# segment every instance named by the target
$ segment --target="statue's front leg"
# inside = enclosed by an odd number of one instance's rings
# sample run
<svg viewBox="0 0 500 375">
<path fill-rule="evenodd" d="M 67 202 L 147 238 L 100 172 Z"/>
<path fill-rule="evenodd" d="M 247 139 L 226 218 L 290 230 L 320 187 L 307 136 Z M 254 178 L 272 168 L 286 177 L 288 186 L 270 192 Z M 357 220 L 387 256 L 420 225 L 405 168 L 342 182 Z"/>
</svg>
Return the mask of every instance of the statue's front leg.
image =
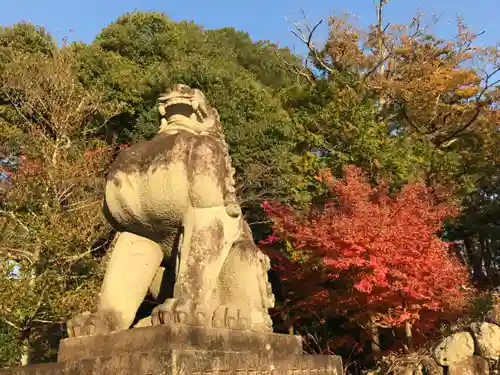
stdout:
<svg viewBox="0 0 500 375">
<path fill-rule="evenodd" d="M 231 217 L 226 213 L 226 209 L 223 207 L 191 208 L 185 218 L 183 241 L 181 245 L 178 272 L 174 289 L 174 298 L 167 301 L 155 309 L 153 320 L 153 324 L 164 323 L 173 323 L 192 324 L 202 326 L 210 326 L 215 306 L 211 298 L 217 282 L 220 272 L 233 244 L 241 233 L 241 219 Z M 237 327 L 238 314 L 235 318 L 235 328 Z"/>
<path fill-rule="evenodd" d="M 241 211 L 236 203 L 229 199 L 233 194 L 234 187 L 229 185 L 232 172 L 227 162 L 223 141 L 208 136 L 201 138 L 194 143 L 184 169 L 189 182 L 189 206 L 184 213 L 183 222 L 184 230 L 179 255 L 179 266 L 174 289 L 174 297 L 156 308 L 153 315 L 154 323 L 174 322 L 210 326 L 215 306 L 211 300 L 220 272 L 234 242 L 240 237 L 242 229 Z"/>
<path fill-rule="evenodd" d="M 118 330 L 128 329 L 133 322 L 138 309 L 147 293 L 148 289 L 152 282 L 163 258 L 163 253 L 160 245 L 153 241 L 129 232 L 118 233 L 118 237 L 110 258 L 99 296 L 97 311 L 92 313 L 86 312 L 75 317 L 67 323 L 69 337 L 75 337 L 96 334 L 104 334 Z"/>
</svg>

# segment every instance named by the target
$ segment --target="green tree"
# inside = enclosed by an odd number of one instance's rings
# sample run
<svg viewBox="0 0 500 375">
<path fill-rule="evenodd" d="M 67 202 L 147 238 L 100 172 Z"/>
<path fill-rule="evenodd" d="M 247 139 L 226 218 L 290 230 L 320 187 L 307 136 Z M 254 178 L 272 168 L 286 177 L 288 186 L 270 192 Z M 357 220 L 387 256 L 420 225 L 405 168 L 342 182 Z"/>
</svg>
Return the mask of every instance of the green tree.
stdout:
<svg viewBox="0 0 500 375">
<path fill-rule="evenodd" d="M 57 45 L 51 35 L 42 27 L 36 26 L 30 23 L 21 22 L 9 27 L 0 27 L 0 50 L 4 53 L 10 49 L 21 51 L 27 53 L 38 53 L 49 54 L 53 52 L 57 49 Z"/>
<path fill-rule="evenodd" d="M 252 43 L 248 37 L 242 37 L 240 44 L 234 42 L 234 34 L 228 33 L 225 45 L 215 31 L 211 35 L 192 23 L 174 23 L 161 14 L 136 12 L 122 16 L 107 28 L 90 44 L 77 43 L 48 51 L 27 51 L 7 44 L 3 50 L 7 56 L 1 72 L 0 95 L 4 100 L 0 110 L 0 131 L 4 155 L 12 155 L 20 161 L 19 169 L 14 168 L 2 201 L 0 254 L 2 258 L 0 285 L 0 308 L 5 311 L 0 339 L 9 345 L 2 347 L 2 364 L 24 363 L 51 358 L 46 346 L 41 353 L 35 353 L 35 342 L 69 316 L 90 307 L 102 276 L 101 259 L 110 234 L 100 215 L 103 173 L 117 143 L 128 143 L 154 136 L 158 130 L 157 97 L 165 88 L 176 82 L 183 82 L 203 90 L 220 113 L 231 149 L 234 165 L 238 171 L 241 196 L 253 221 L 259 219 L 258 203 L 267 198 L 286 198 L 289 193 L 286 176 L 294 174 L 289 165 L 292 152 L 293 121 L 282 105 L 280 93 L 295 77 L 277 68 L 276 48 L 266 43 Z M 277 80 L 266 82 L 275 67 Z M 260 51 L 252 66 L 252 50 Z M 84 222 L 86 230 L 77 229 Z M 31 43 L 31 33 L 25 44 Z"/>
<path fill-rule="evenodd" d="M 289 193 L 287 176 L 295 174 L 290 165 L 292 145 L 288 140 L 295 126 L 287 111 L 283 108 L 280 93 L 297 80 L 293 74 L 280 68 L 277 47 L 266 42 L 253 43 L 247 34 L 228 29 L 205 31 L 199 26 L 185 22 L 175 23 L 162 13 L 135 12 L 126 14 L 104 29 L 92 44 L 73 46 L 80 52 L 79 69 L 81 77 L 86 86 L 96 88 L 110 101 L 122 106 L 119 115 L 107 122 L 108 138 L 115 138 L 122 144 L 154 136 L 158 128 L 156 99 L 165 88 L 176 82 L 181 82 L 203 90 L 213 105 L 218 109 L 230 147 L 234 165 L 238 172 L 241 195 L 248 208 L 254 208 L 264 199 L 271 197 L 286 197 Z M 287 50 L 281 50 L 291 62 L 299 63 Z"/>
<path fill-rule="evenodd" d="M 7 141 L 8 149 L 2 151 L 18 160 L 10 179 L 3 187 L 0 208 L 0 281 L 1 339 L 4 344 L 9 337 L 15 337 L 8 347 L 2 347 L 2 364 L 26 364 L 33 361 L 33 356 L 50 357 L 49 352 L 36 353 L 40 332 L 48 331 L 74 313 L 89 307 L 97 290 L 101 274 L 97 254 L 105 244 L 109 231 L 99 214 L 102 191 L 103 173 L 110 158 L 105 143 L 91 136 L 99 119 L 111 114 L 96 92 L 85 89 L 79 82 L 72 69 L 75 56 L 72 50 L 65 47 L 48 54 L 10 50 L 10 59 L 0 74 L 0 94 L 8 103 L 1 109 L 5 115 L 0 118 L 0 136 Z"/>
<path fill-rule="evenodd" d="M 482 248 L 494 249 L 496 245 L 478 245 L 482 242 L 497 243 L 486 233 L 496 226 L 489 209 L 495 210 L 497 170 L 491 160 L 499 160 L 492 146 L 497 144 L 497 136 L 500 62 L 497 47 L 481 46 L 477 44 L 477 35 L 459 18 L 457 22 L 457 37 L 445 39 L 428 32 L 421 15 L 416 15 L 410 24 L 392 24 L 384 21 L 384 10 L 390 1 L 376 1 L 377 21 L 366 28 L 358 28 L 348 14 L 343 17 L 333 16 L 329 18 L 328 41 L 319 48 L 308 42 L 316 28 L 295 23 L 294 33 L 308 48 L 308 61 L 315 70 L 304 68 L 296 73 L 301 76 L 316 77 L 310 81 L 315 86 L 324 85 L 324 81 L 334 82 L 345 90 L 353 90 L 361 102 L 369 100 L 376 105 L 375 119 L 381 124 L 379 129 L 391 135 L 390 141 L 380 148 L 387 158 L 377 159 L 384 167 L 379 171 L 390 176 L 395 184 L 415 176 L 422 178 L 429 186 L 454 192 L 453 199 L 462 201 L 463 213 L 461 219 L 449 225 L 449 232 L 458 242 L 457 250 L 461 249 L 463 258 L 476 270 L 477 280 L 484 279 L 482 270 L 485 260 L 476 254 L 487 254 L 494 250 L 483 251 Z M 380 134 L 372 134 L 365 146 L 372 150 L 374 143 L 382 145 Z M 355 149 L 350 147 L 348 156 L 356 155 Z M 365 148 L 363 152 L 364 157 L 373 154 Z M 345 147 L 349 142 L 339 141 L 338 145 Z M 365 165 L 363 169 L 370 173 L 370 167 Z M 492 264 L 490 273 L 496 268 Z M 493 259 L 497 256 L 484 255 Z"/>
</svg>

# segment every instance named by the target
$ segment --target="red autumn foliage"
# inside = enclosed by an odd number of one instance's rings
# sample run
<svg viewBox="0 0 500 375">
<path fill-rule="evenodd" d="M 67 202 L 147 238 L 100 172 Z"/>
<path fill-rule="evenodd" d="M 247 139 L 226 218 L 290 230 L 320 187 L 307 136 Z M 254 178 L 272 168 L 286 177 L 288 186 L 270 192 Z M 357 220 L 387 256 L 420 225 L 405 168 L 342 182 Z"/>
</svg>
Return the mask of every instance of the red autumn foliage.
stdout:
<svg viewBox="0 0 500 375">
<path fill-rule="evenodd" d="M 463 309 L 467 299 L 462 287 L 469 284 L 468 271 L 456 258 L 449 249 L 449 244 L 441 240 L 438 235 L 446 218 L 456 216 L 458 208 L 450 204 L 437 202 L 435 196 L 424 184 L 414 183 L 404 186 L 398 194 L 389 195 L 384 183 L 373 189 L 357 167 L 347 166 L 344 179 L 333 179 L 329 174 L 318 179 L 331 189 L 331 199 L 320 209 L 311 209 L 305 215 L 278 203 L 262 205 L 274 223 L 274 234 L 262 243 L 266 245 L 278 242 L 285 243 L 288 253 L 267 249 L 287 289 L 290 309 L 292 304 L 297 317 L 301 314 L 326 316 L 330 314 L 348 315 L 359 321 L 376 317 L 380 324 L 396 326 L 408 321 L 414 323 L 422 312 L 442 313 Z"/>
</svg>

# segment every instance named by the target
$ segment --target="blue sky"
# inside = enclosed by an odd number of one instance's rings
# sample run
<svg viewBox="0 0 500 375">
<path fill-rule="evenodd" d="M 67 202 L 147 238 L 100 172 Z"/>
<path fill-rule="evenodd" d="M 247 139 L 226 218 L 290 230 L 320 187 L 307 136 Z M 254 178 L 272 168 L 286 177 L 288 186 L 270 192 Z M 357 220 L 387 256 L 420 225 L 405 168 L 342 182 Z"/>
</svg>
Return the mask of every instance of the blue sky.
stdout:
<svg viewBox="0 0 500 375">
<path fill-rule="evenodd" d="M 305 0 L 255 0 L 249 1 L 209 0 L 190 0 L 178 1 L 156 0 L 75 0 L 71 1 L 55 0 L 20 0 L 12 1 L 2 0 L 0 7 L 0 24 L 6 26 L 21 21 L 29 21 L 44 26 L 59 40 L 66 36 L 70 40 L 81 40 L 89 42 L 107 25 L 127 11 L 142 10 L 165 11 L 174 20 L 192 20 L 208 28 L 215 28 L 230 26 L 249 32 L 253 39 L 267 39 L 293 48 L 300 45 L 290 33 L 290 26 L 285 19 L 296 20 L 302 19 L 300 9 L 304 9 L 311 23 L 324 19 L 331 14 L 345 9 L 358 15 L 362 24 L 368 24 L 374 21 L 375 14 L 372 0 L 317 0 L 309 2 Z M 499 0 L 477 0 L 473 2 L 464 0 L 392 0 L 387 7 L 386 18 L 392 22 L 404 22 L 409 20 L 418 8 L 428 15 L 435 13 L 441 16 L 440 28 L 436 31 L 442 35 L 452 35 L 455 30 L 452 23 L 457 14 L 464 16 L 466 21 L 475 30 L 488 32 L 480 39 L 483 44 L 493 44 L 500 40 L 500 26 L 497 9 Z M 317 40 L 324 38 L 326 31 L 324 27 L 317 36 Z"/>
</svg>

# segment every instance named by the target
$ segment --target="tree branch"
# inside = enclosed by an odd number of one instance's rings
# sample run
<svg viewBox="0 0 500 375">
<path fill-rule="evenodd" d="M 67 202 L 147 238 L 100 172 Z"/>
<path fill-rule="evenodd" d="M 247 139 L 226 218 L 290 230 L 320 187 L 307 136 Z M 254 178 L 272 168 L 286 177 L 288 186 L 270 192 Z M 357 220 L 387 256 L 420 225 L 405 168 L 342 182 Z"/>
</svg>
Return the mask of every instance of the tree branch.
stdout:
<svg viewBox="0 0 500 375">
<path fill-rule="evenodd" d="M 6 318 L 5 317 L 1 317 L 4 322 L 8 325 L 20 331 L 22 330 L 21 328 L 16 325 Z"/>
<path fill-rule="evenodd" d="M 322 24 L 323 20 L 319 20 L 312 29 L 305 25 L 308 31 L 307 35 L 304 31 L 300 26 L 298 22 L 294 22 L 293 24 L 296 30 L 296 31 L 292 30 L 291 33 L 304 43 L 312 55 L 314 59 L 314 63 L 318 64 L 330 74 L 334 74 L 334 70 L 325 63 L 323 59 L 319 56 L 319 52 L 314 46 L 312 42 L 312 38 L 314 33 L 318 27 Z"/>
<path fill-rule="evenodd" d="M 282 64 L 282 68 L 295 75 L 304 77 L 310 84 L 314 84 L 316 80 L 316 78 L 310 69 L 305 68 L 305 71 L 301 69 L 295 65 L 284 60 L 280 54 L 279 51 L 276 51 L 276 55 L 279 61 Z"/>
<path fill-rule="evenodd" d="M 14 213 L 10 211 L 0 210 L 0 215 L 2 214 L 9 217 L 17 223 L 27 232 L 29 232 L 29 228 L 19 219 L 16 217 Z"/>
</svg>

